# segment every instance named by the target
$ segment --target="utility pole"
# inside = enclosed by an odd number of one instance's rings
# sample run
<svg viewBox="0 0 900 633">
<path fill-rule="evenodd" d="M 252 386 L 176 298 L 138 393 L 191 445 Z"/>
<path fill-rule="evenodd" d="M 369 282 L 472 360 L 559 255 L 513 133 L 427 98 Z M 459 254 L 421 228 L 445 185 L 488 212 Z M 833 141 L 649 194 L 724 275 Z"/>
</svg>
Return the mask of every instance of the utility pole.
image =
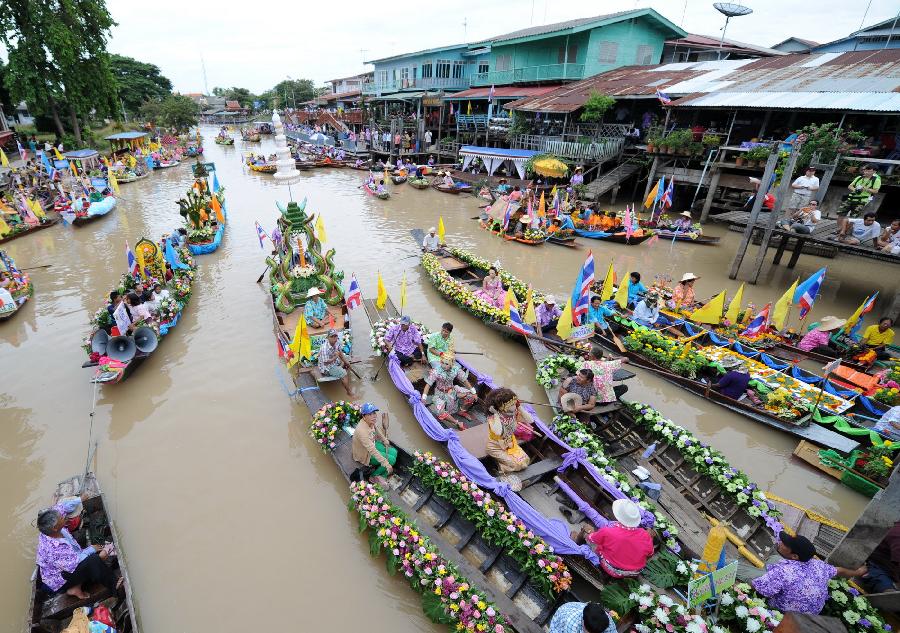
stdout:
<svg viewBox="0 0 900 633">
<path fill-rule="evenodd" d="M 205 61 L 201 52 L 201 64 L 204 86 L 204 94 L 209 94 L 206 69 L 205 66 Z"/>
</svg>

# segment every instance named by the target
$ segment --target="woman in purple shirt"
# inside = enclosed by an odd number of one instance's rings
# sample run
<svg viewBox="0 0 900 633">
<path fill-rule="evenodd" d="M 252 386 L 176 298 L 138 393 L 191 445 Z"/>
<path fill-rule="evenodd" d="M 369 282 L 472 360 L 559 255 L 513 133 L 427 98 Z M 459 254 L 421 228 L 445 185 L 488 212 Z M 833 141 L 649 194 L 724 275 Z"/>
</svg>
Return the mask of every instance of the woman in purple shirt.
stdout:
<svg viewBox="0 0 900 633">
<path fill-rule="evenodd" d="M 726 372 L 711 388 L 734 400 L 738 400 L 746 393 L 751 377 L 745 370 L 744 364 L 736 358 L 731 357 L 724 360 L 722 364 Z"/>
</svg>

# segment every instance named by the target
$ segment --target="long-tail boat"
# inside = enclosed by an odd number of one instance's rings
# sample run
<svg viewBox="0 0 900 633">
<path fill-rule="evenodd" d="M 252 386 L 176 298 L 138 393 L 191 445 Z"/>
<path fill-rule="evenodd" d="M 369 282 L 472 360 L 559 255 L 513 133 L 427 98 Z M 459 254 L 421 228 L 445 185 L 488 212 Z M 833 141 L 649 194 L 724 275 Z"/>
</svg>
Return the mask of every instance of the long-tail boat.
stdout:
<svg viewBox="0 0 900 633">
<path fill-rule="evenodd" d="M 34 288 L 28 274 L 18 269 L 10 256 L 0 249 L 0 272 L 6 273 L 10 285 L 6 287 L 0 287 L 0 322 L 12 318 L 25 303 L 33 296 Z"/>
<path fill-rule="evenodd" d="M 117 555 L 110 559 L 114 575 L 122 580 L 121 586 L 113 592 L 99 584 L 83 585 L 82 590 L 89 595 L 84 599 L 58 592 L 52 592 L 40 581 L 40 569 L 36 566 L 33 574 L 31 596 L 28 612 L 29 631 L 33 633 L 60 633 L 67 625 L 73 615 L 73 611 L 81 607 L 91 607 L 99 603 L 108 607 L 114 620 L 115 630 L 120 633 L 140 633 L 124 552 L 114 524 L 106 509 L 103 494 L 93 473 L 89 473 L 84 478 L 79 474 L 59 483 L 52 500 L 52 506 L 68 498 L 81 497 L 83 512 L 79 526 L 71 534 L 82 547 L 110 542 L 114 545 Z"/>
<path fill-rule="evenodd" d="M 501 229 L 497 230 L 493 229 L 487 222 L 480 220 L 479 225 L 481 228 L 501 237 L 507 241 L 513 241 L 532 246 L 539 246 L 544 244 L 547 240 L 547 236 L 541 232 L 537 235 L 530 230 L 521 235 L 507 233 Z"/>
<path fill-rule="evenodd" d="M 116 207 L 118 199 L 114 196 L 110 195 L 108 196 L 97 196 L 99 200 L 90 200 L 86 210 L 80 198 L 72 206 L 76 216 L 72 220 L 73 226 L 82 226 L 108 214 Z"/>
</svg>

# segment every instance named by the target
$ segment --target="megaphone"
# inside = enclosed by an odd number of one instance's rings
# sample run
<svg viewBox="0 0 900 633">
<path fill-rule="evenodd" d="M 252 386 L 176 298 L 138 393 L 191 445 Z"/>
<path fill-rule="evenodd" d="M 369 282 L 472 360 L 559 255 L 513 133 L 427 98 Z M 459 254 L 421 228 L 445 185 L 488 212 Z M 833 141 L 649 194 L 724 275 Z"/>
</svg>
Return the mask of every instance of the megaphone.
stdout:
<svg viewBox="0 0 900 633">
<path fill-rule="evenodd" d="M 134 344 L 138 351 L 148 354 L 154 351 L 158 345 L 158 340 L 154 331 L 150 328 L 146 326 L 142 326 L 134 330 L 133 334 Z"/>
<path fill-rule="evenodd" d="M 117 336 L 109 339 L 106 351 L 106 355 L 110 358 L 122 362 L 128 362 L 135 356 L 137 349 L 133 338 L 129 336 Z"/>
<path fill-rule="evenodd" d="M 92 336 L 90 341 L 91 351 L 103 355 L 105 354 L 110 337 L 105 330 L 99 329 Z"/>
</svg>

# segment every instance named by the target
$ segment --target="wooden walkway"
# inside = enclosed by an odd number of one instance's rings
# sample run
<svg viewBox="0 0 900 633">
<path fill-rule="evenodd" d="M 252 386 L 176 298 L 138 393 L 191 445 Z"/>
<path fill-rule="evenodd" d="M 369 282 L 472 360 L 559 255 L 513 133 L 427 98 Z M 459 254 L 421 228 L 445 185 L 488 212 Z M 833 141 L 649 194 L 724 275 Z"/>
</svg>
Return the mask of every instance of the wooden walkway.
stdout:
<svg viewBox="0 0 900 633">
<path fill-rule="evenodd" d="M 621 185 L 621 183 L 638 171 L 638 165 L 631 163 L 623 163 L 608 171 L 586 186 L 591 198 L 596 200 L 611 190 L 616 189 Z"/>
</svg>

